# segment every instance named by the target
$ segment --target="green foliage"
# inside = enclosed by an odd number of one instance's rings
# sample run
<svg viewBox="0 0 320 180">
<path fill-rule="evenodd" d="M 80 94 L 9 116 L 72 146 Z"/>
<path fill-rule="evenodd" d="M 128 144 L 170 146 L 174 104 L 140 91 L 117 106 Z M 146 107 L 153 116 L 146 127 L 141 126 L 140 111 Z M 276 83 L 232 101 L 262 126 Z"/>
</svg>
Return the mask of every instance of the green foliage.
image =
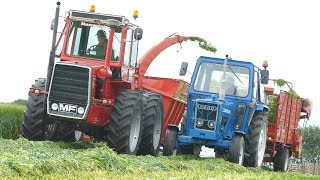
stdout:
<svg viewBox="0 0 320 180">
<path fill-rule="evenodd" d="M 278 99 L 277 96 L 273 96 L 269 95 L 268 98 L 268 102 L 269 100 L 268 106 L 270 109 L 268 117 L 268 121 L 271 123 L 275 123 L 276 122 L 276 118 L 277 114 L 276 115 L 277 109 L 277 103 Z"/>
<path fill-rule="evenodd" d="M 18 139 L 20 136 L 22 132 L 22 124 L 23 118 L 24 106 L 20 105 L 4 104 L 0 104 L 0 138 L 11 139 Z"/>
<path fill-rule="evenodd" d="M 292 89 L 291 88 L 288 92 L 290 96 L 290 97 L 295 98 L 300 98 L 300 96 Z"/>
<path fill-rule="evenodd" d="M 254 168 L 248 168 L 224 161 L 223 159 L 207 158 L 201 158 L 193 156 L 185 156 L 167 157 L 160 155 L 159 157 L 143 156 L 117 155 L 103 143 L 69 143 L 42 141 L 44 142 L 32 142 L 21 138 L 17 140 L 10 140 L 0 139 L 0 178 L 23 179 L 208 179 L 212 178 L 219 179 L 301 179 L 316 177 L 314 176 L 296 173 L 280 173 Z"/>
<path fill-rule="evenodd" d="M 303 140 L 302 157 L 310 161 L 315 161 L 320 162 L 320 127 L 316 126 L 310 126 L 301 129 L 303 137 Z"/>
<path fill-rule="evenodd" d="M 305 99 L 303 99 L 302 102 L 302 104 L 303 102 L 302 107 L 306 107 L 309 106 L 309 102 Z"/>
<path fill-rule="evenodd" d="M 208 42 L 204 39 L 200 37 L 190 37 L 190 39 L 189 37 L 190 41 L 197 41 L 199 45 L 199 47 L 207 51 L 210 51 L 215 53 L 217 50 L 212 44 Z"/>
<path fill-rule="evenodd" d="M 286 83 L 286 81 L 282 79 L 279 79 L 275 80 L 275 81 L 278 87 L 283 87 Z"/>
</svg>

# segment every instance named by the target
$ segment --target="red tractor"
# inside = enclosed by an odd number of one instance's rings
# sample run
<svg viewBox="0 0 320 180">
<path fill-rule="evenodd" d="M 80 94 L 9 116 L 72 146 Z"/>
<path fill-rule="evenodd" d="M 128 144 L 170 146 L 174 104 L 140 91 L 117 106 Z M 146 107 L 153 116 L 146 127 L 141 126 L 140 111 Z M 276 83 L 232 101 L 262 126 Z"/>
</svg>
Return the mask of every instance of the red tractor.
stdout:
<svg viewBox="0 0 320 180">
<path fill-rule="evenodd" d="M 52 26 L 53 32 L 53 38 L 47 74 L 47 78 L 37 79 L 30 89 L 23 122 L 23 136 L 30 140 L 75 141 L 81 139 L 84 135 L 98 141 L 106 141 L 109 146 L 119 153 L 134 154 L 147 154 L 158 155 L 161 142 L 161 138 L 166 130 L 168 124 L 178 125 L 182 117 L 183 112 L 186 106 L 186 100 L 185 96 L 188 86 L 186 82 L 174 79 L 157 78 L 145 76 L 145 72 L 154 59 L 164 50 L 171 45 L 185 41 L 189 37 L 176 36 L 167 38 L 152 48 L 137 62 L 139 40 L 141 40 L 143 33 L 142 29 L 123 16 L 97 13 L 93 11 L 88 12 L 72 10 L 68 11 L 64 28 L 56 45 L 57 29 L 60 6 L 58 1 L 54 21 Z"/>
</svg>

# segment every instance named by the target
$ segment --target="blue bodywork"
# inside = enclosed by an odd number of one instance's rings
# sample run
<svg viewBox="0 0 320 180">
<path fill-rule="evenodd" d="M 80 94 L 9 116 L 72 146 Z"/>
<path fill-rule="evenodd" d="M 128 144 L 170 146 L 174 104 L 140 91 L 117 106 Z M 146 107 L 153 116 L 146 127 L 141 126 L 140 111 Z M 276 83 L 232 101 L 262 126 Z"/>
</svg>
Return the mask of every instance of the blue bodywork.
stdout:
<svg viewBox="0 0 320 180">
<path fill-rule="evenodd" d="M 226 95 L 224 100 L 219 100 L 219 93 L 216 93 L 200 91 L 195 90 L 196 79 L 201 63 L 212 63 L 220 65 L 224 63 L 224 59 L 214 58 L 201 56 L 197 61 L 194 72 L 192 76 L 188 93 L 188 98 L 186 122 L 186 133 L 182 134 L 180 130 L 176 144 L 177 147 L 195 144 L 202 145 L 209 147 L 216 147 L 225 149 L 229 149 L 231 144 L 232 138 L 237 134 L 241 134 L 245 138 L 248 133 L 250 121 L 256 111 L 268 111 L 268 108 L 260 100 L 260 95 L 253 95 L 263 87 L 256 87 L 257 91 L 254 91 L 254 86 L 260 86 L 259 79 L 260 69 L 249 62 L 238 61 L 234 60 L 228 60 L 227 65 L 235 67 L 241 67 L 248 68 L 248 83 L 247 95 L 245 96 Z M 197 126 L 197 120 L 204 123 L 201 127 Z M 209 128 L 209 123 L 214 124 L 213 128 Z"/>
</svg>

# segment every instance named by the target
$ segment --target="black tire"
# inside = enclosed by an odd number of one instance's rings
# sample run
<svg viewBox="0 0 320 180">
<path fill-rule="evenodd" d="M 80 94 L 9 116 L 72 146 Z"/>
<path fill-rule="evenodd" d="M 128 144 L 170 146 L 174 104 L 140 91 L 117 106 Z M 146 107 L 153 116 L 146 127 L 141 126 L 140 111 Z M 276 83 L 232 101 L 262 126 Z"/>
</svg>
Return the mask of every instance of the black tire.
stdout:
<svg viewBox="0 0 320 180">
<path fill-rule="evenodd" d="M 256 167 L 260 167 L 263 161 L 265 151 L 266 147 L 267 133 L 267 124 L 268 114 L 265 112 L 259 112 L 255 114 L 250 123 L 248 136 L 247 138 L 246 145 L 245 150 L 246 148 L 246 153 L 250 156 L 246 157 L 245 158 L 244 166 Z"/>
<path fill-rule="evenodd" d="M 288 148 L 284 148 L 280 150 L 276 153 L 276 154 L 273 160 L 273 163 L 274 171 L 280 171 L 284 172 L 288 170 L 289 153 L 289 152 Z"/>
<path fill-rule="evenodd" d="M 179 154 L 194 155 L 199 156 L 201 151 L 201 145 L 194 144 L 192 145 L 182 146 L 177 149 L 177 153 Z M 187 135 L 187 111 L 185 110 L 183 115 L 182 118 L 180 131 L 182 135 Z"/>
<path fill-rule="evenodd" d="M 161 141 L 161 137 L 163 124 L 163 116 L 164 118 L 163 109 L 163 102 L 162 98 L 159 94 L 150 92 L 145 92 L 143 95 L 143 102 L 144 106 L 143 111 L 142 131 L 141 140 L 139 147 L 138 154 L 140 155 L 144 155 L 149 154 L 155 156 L 159 155 L 159 150 Z"/>
<path fill-rule="evenodd" d="M 244 157 L 245 148 L 245 144 L 243 136 L 239 135 L 236 135 L 232 140 L 230 149 L 229 150 L 228 161 L 239 164 L 239 165 L 243 165 Z"/>
<path fill-rule="evenodd" d="M 163 155 L 165 156 L 169 156 L 173 155 L 175 150 L 176 150 L 175 145 L 178 135 L 178 133 L 177 129 L 169 128 L 168 128 L 166 132 L 164 144 L 163 149 Z"/>
<path fill-rule="evenodd" d="M 111 122 L 106 126 L 107 134 L 107 141 L 108 145 L 112 148 L 118 153 L 122 153 L 127 154 L 136 155 L 139 145 L 141 139 L 142 123 L 143 113 L 142 115 L 143 110 L 142 97 L 141 91 L 130 90 L 126 90 L 119 93 L 119 94 L 115 100 L 114 109 L 110 115 Z"/>
<path fill-rule="evenodd" d="M 45 95 L 41 94 L 29 93 L 24 114 L 24 121 L 22 125 L 23 132 L 22 136 L 29 140 L 41 141 L 42 140 L 57 140 L 57 134 L 58 124 L 54 122 L 48 122 L 46 119 L 46 113 L 44 108 L 45 100 Z M 38 78 L 32 86 L 32 88 L 41 90 L 45 90 L 45 85 L 46 79 L 44 78 Z"/>
</svg>

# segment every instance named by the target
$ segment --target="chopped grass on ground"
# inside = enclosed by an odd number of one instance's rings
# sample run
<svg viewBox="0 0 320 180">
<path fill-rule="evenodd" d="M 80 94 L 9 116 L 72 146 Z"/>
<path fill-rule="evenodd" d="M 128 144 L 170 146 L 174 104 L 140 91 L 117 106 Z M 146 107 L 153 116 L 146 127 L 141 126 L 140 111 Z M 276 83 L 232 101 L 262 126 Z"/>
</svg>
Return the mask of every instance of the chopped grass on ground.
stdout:
<svg viewBox="0 0 320 180">
<path fill-rule="evenodd" d="M 160 155 L 159 157 L 147 156 L 141 156 L 119 155 L 115 153 L 103 143 L 74 143 L 52 142 L 47 141 L 39 142 L 32 142 L 22 138 L 17 140 L 0 139 L 0 178 L 23 179 L 33 179 L 37 178 L 50 179 L 173 179 L 207 179 L 211 178 L 218 179 L 293 179 L 320 178 L 319 176 L 314 176 L 296 173 L 278 173 L 267 170 L 252 168 L 247 168 L 227 162 L 222 159 L 208 158 L 203 158 L 192 156 L 183 156 L 167 157 Z"/>
</svg>

